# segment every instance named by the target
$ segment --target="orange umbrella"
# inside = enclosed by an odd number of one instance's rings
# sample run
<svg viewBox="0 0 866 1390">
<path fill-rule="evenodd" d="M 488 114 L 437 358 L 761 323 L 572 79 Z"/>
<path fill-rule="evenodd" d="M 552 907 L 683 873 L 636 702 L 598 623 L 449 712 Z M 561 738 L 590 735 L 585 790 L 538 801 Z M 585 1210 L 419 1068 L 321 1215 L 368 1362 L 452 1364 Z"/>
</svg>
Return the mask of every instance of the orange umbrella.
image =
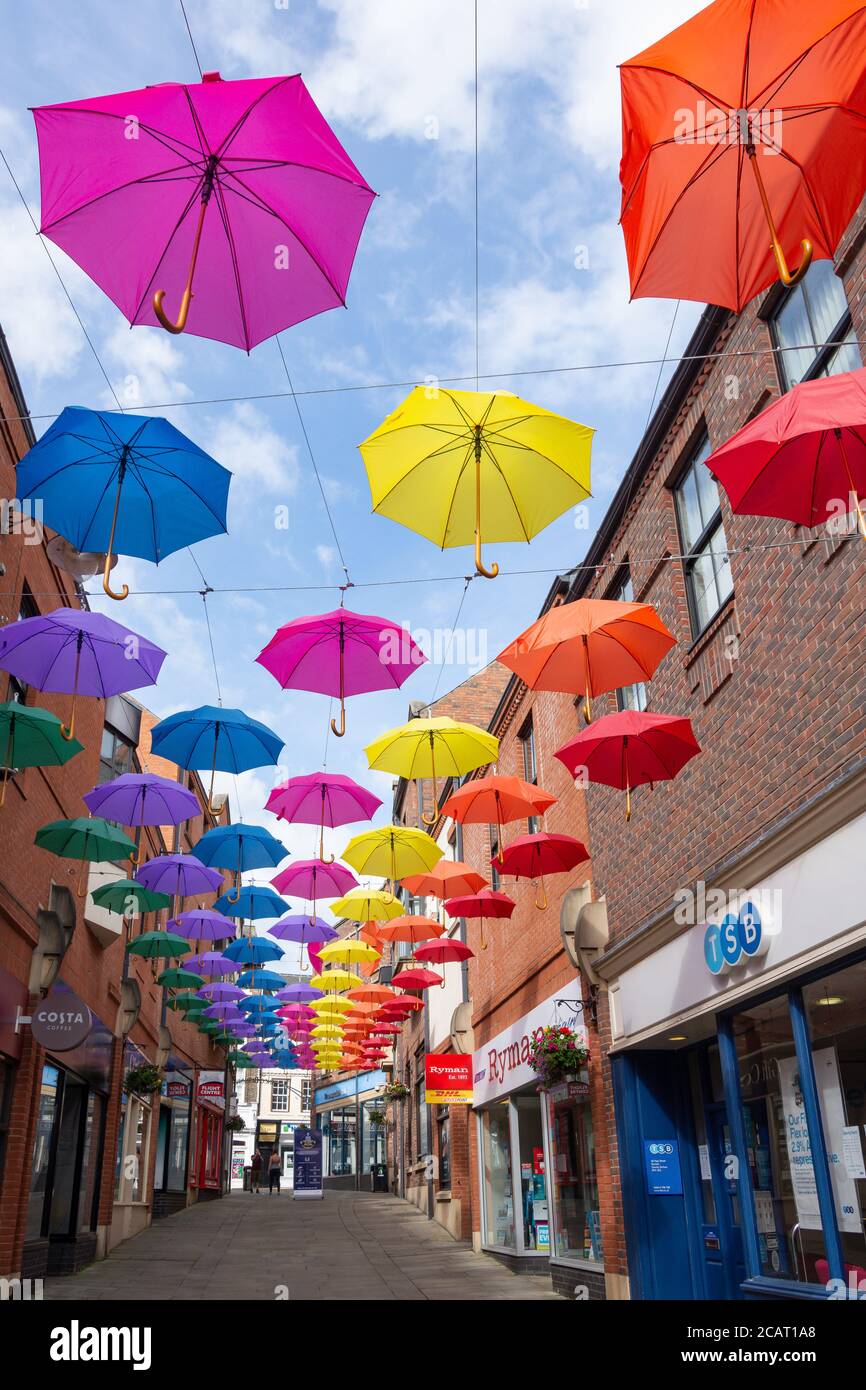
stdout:
<svg viewBox="0 0 866 1390">
<path fill-rule="evenodd" d="M 460 893 L 474 893 L 487 884 L 488 880 L 482 875 L 468 865 L 460 861 L 441 859 L 430 872 L 407 876 L 401 883 L 412 896 L 432 896 L 442 899 Z"/>
<path fill-rule="evenodd" d="M 556 802 L 557 798 L 538 787 L 514 776 L 491 775 L 467 782 L 453 793 L 441 807 L 441 813 L 463 823 L 480 823 L 497 824 L 498 843 L 502 847 L 502 824 L 541 815 Z M 455 889 L 450 896 L 457 896 L 459 890 Z M 469 892 L 477 891 L 473 887 Z"/>
<path fill-rule="evenodd" d="M 361 1004 L 375 1005 L 395 997 L 397 992 L 386 986 L 374 984 L 367 984 L 354 988 L 348 992 L 348 998 Z"/>
<path fill-rule="evenodd" d="M 441 936 L 446 928 L 434 920 L 423 916 L 407 915 L 381 925 L 377 929 L 380 940 L 411 943 L 428 940 Z"/>
<path fill-rule="evenodd" d="M 866 12 L 861 0 L 821 0 L 821 4 L 783 3 L 779 0 L 718 0 L 621 67 L 623 147 L 620 175 L 623 191 L 621 219 L 626 242 L 632 297 L 659 296 L 721 305 L 737 312 L 778 277 L 788 286 L 801 279 L 813 257 L 831 259 L 866 187 L 866 93 L 863 83 L 863 54 L 866 47 Z M 789 259 L 800 254 L 798 270 L 789 271 Z"/>
<path fill-rule="evenodd" d="M 611 600 L 582 599 L 554 607 L 523 632 L 497 658 L 516 673 L 530 688 L 579 694 L 585 696 L 584 717 L 591 719 L 591 697 L 650 678 L 661 660 L 677 641 L 650 604 Z"/>
</svg>

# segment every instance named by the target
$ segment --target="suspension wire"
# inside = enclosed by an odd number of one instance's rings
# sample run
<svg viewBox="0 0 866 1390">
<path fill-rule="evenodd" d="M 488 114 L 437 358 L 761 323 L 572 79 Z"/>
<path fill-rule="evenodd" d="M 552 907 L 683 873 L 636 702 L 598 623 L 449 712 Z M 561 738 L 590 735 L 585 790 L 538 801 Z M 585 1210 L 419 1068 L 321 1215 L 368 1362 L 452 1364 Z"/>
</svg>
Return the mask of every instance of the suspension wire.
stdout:
<svg viewBox="0 0 866 1390">
<path fill-rule="evenodd" d="M 479 277 L 479 79 L 478 56 L 478 0 L 475 0 L 474 7 L 474 279 L 475 301 L 475 389 L 479 389 L 480 374 L 479 357 L 479 325 L 480 317 L 479 304 L 480 300 Z"/>
<path fill-rule="evenodd" d="M 192 49 L 196 65 L 199 73 L 199 77 L 203 78 L 203 73 L 196 46 L 192 33 L 186 11 L 184 0 L 179 0 L 180 6 Z"/>
<path fill-rule="evenodd" d="M 436 701 L 444 670 L 447 663 L 457 627 L 459 623 L 468 590 L 472 580 L 476 577 L 473 573 L 464 577 L 464 586 L 455 617 L 451 627 L 447 644 L 439 667 L 436 681 L 432 696 L 429 702 L 430 708 Z"/>
</svg>

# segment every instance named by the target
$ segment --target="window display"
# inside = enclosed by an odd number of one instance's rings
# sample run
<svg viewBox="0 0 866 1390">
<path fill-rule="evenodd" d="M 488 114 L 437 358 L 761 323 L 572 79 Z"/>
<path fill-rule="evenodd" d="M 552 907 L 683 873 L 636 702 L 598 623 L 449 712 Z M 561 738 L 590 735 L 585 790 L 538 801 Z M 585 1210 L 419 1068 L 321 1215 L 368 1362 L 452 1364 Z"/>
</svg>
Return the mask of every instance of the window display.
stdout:
<svg viewBox="0 0 866 1390">
<path fill-rule="evenodd" d="M 512 1178 L 509 1104 L 505 1101 L 481 1112 L 482 1158 L 484 1181 L 484 1211 L 485 1219 L 484 1240 L 486 1244 L 516 1249 Z"/>
<path fill-rule="evenodd" d="M 554 1239 L 552 1253 L 558 1258 L 574 1258 L 599 1262 L 603 1260 L 594 1136 L 590 1106 L 583 1083 L 566 1082 L 549 1090 L 546 1095 L 549 1125 L 551 1157 L 549 1188 L 553 1211 Z"/>
</svg>

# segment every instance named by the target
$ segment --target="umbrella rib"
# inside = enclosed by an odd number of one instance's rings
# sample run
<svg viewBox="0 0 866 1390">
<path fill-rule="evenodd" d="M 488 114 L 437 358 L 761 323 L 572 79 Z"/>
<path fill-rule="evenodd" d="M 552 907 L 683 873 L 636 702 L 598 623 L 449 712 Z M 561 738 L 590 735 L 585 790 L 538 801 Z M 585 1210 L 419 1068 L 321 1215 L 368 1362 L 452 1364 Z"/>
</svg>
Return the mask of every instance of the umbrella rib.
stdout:
<svg viewBox="0 0 866 1390">
<path fill-rule="evenodd" d="M 679 193 L 666 214 L 649 250 L 643 264 L 632 291 L 633 297 L 645 273 L 651 257 L 668 224 L 672 219 L 682 200 L 700 178 L 704 176 L 722 156 L 726 149 L 731 147 L 718 146 L 712 148 L 700 167 L 690 177 Z M 649 163 L 647 159 L 644 168 Z"/>
<path fill-rule="evenodd" d="M 455 506 L 458 488 L 468 465 L 474 454 L 474 446 L 471 442 L 467 448 L 466 455 L 460 468 L 451 496 L 442 531 L 441 549 L 445 548 L 452 516 Z M 403 480 L 410 475 L 406 474 Z M 419 465 L 415 465 L 411 471 Z"/>
<path fill-rule="evenodd" d="M 47 233 L 60 226 L 70 218 L 121 192 L 140 185 L 145 185 L 157 180 L 164 174 L 175 173 L 174 169 L 156 171 L 151 175 L 134 178 L 104 191 L 92 197 L 40 227 L 40 233 Z M 202 178 L 197 166 L 193 161 L 189 161 L 188 167 L 196 172 L 197 178 Z"/>
<path fill-rule="evenodd" d="M 242 326 L 247 352 L 251 351 L 250 333 L 243 295 L 238 257 L 222 186 L 219 180 L 216 180 L 216 187 L 217 204 L 230 255 Z"/>
<path fill-rule="evenodd" d="M 151 296 L 151 288 L 157 276 L 174 239 L 192 209 L 197 197 L 199 198 L 204 178 L 200 178 L 192 192 L 185 207 L 176 221 L 160 254 L 131 317 L 130 322 L 134 324 L 144 304 Z"/>
<path fill-rule="evenodd" d="M 837 31 L 862 14 L 863 6 L 854 13 L 845 16 L 829 29 L 819 36 L 798 56 L 790 60 L 788 65 L 767 82 L 765 86 L 756 93 L 750 105 L 765 107 L 773 98 L 784 83 L 792 76 L 794 71 L 807 59 L 815 49 L 828 41 Z M 760 100 L 774 83 L 778 84 L 773 92 L 764 99 Z"/>
<path fill-rule="evenodd" d="M 294 227 L 275 209 L 251 189 L 236 175 L 229 176 L 243 188 L 247 201 L 275 218 L 293 237 L 308 256 L 331 288 L 341 305 L 345 306 L 345 297 L 334 283 L 333 278 Z M 242 196 L 225 179 L 220 181 L 223 188 L 228 188 L 237 196 Z"/>
<path fill-rule="evenodd" d="M 828 246 L 832 245 L 832 239 L 828 232 L 822 211 L 816 200 L 803 166 L 791 155 L 785 149 L 780 149 L 779 154 L 798 170 L 808 197 L 823 235 Z"/>
</svg>

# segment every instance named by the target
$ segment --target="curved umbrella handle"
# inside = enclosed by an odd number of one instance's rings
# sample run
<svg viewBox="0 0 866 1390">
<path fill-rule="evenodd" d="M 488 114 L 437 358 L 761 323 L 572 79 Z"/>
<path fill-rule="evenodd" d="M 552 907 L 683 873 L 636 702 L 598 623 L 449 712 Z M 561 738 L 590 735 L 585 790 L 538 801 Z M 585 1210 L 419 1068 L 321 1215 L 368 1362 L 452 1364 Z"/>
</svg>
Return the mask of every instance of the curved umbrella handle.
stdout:
<svg viewBox="0 0 866 1390">
<path fill-rule="evenodd" d="M 161 325 L 169 332 L 177 335 L 183 332 L 186 325 L 192 294 L 190 282 L 188 281 L 183 293 L 177 320 L 172 322 L 163 308 L 164 297 L 166 292 L 160 289 L 155 292 L 152 302 L 154 312 Z"/>
<path fill-rule="evenodd" d="M 74 705 L 72 712 L 69 725 L 65 725 L 61 724 L 60 731 L 61 735 L 66 741 L 70 741 L 74 738 L 75 716 Z"/>
<path fill-rule="evenodd" d="M 140 866 L 142 859 L 142 850 L 140 845 L 137 845 L 134 850 L 130 852 L 129 857 L 130 864 L 134 867 Z"/>
<path fill-rule="evenodd" d="M 109 580 L 113 551 L 109 550 L 106 554 L 103 575 L 103 589 L 107 596 L 117 601 L 121 601 L 127 598 L 129 594 L 129 586 L 124 583 L 121 591 L 117 592 L 112 590 Z"/>
<path fill-rule="evenodd" d="M 323 863 L 330 864 L 335 862 L 335 855 L 330 855 L 326 856 L 324 850 L 324 823 L 320 828 L 320 859 Z"/>
<path fill-rule="evenodd" d="M 483 564 L 481 556 L 481 542 L 480 531 L 476 530 L 475 547 L 475 565 L 477 574 L 490 579 L 494 579 L 499 574 L 499 565 L 495 562 L 488 568 Z"/>
<path fill-rule="evenodd" d="M 343 737 L 346 731 L 345 708 L 344 702 L 341 698 L 340 707 L 340 724 L 338 728 L 336 721 L 333 717 L 330 722 L 330 726 L 331 730 L 336 737 Z"/>
<path fill-rule="evenodd" d="M 807 237 L 800 240 L 802 255 L 800 266 L 794 272 L 789 269 L 782 247 L 779 241 L 772 213 L 757 160 L 757 152 L 754 144 L 748 144 L 746 150 L 756 181 L 770 235 L 772 249 L 781 282 L 787 287 L 794 287 L 804 278 L 810 266 L 813 255 L 813 245 Z"/>
<path fill-rule="evenodd" d="M 86 898 L 88 893 L 87 876 L 87 860 L 82 860 L 75 891 L 75 895 L 80 899 Z"/>
<path fill-rule="evenodd" d="M 548 899 L 543 874 L 539 880 L 541 900 L 539 900 L 539 891 L 536 892 L 535 903 L 536 910 L 545 910 L 548 906 Z"/>
<path fill-rule="evenodd" d="M 239 882 L 226 894 L 226 902 L 232 905 L 236 905 L 240 899 L 241 886 Z"/>
</svg>

